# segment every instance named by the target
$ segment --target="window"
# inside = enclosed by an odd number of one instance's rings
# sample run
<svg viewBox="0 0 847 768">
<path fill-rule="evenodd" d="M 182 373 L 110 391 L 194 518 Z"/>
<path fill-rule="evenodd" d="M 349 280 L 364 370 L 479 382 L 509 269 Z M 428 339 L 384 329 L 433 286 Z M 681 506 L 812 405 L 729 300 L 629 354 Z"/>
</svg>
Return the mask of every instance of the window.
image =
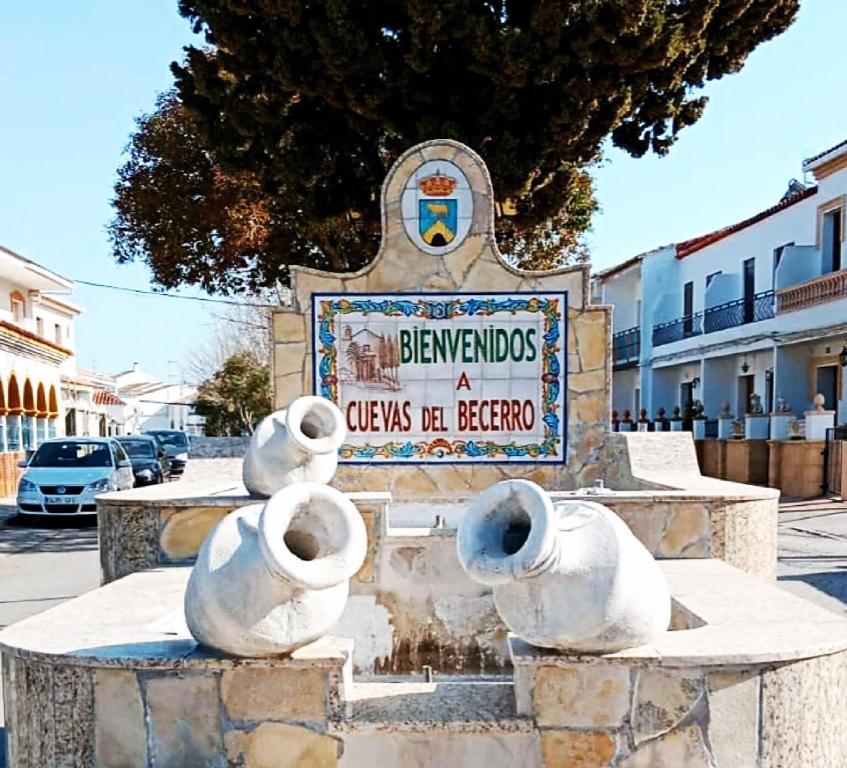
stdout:
<svg viewBox="0 0 847 768">
<path fill-rule="evenodd" d="M 36 331 L 37 335 L 43 338 L 44 336 L 44 322 L 42 317 L 36 317 Z"/>
<path fill-rule="evenodd" d="M 58 322 L 54 326 L 54 340 L 57 345 L 61 345 L 63 340 L 62 327 Z"/>
<path fill-rule="evenodd" d="M 743 261 L 743 322 L 748 323 L 753 322 L 755 314 L 755 258 L 750 258 Z"/>
<path fill-rule="evenodd" d="M 774 249 L 773 254 L 773 266 L 772 285 L 774 289 L 778 289 L 776 274 L 783 257 L 786 248 L 794 246 L 796 242 L 792 241 L 793 242 L 786 243 Z"/>
<path fill-rule="evenodd" d="M 835 208 L 823 213 L 822 252 L 822 272 L 826 273 L 841 270 L 842 208 Z"/>
<path fill-rule="evenodd" d="M 683 334 L 687 336 L 691 335 L 693 331 L 693 291 L 694 283 L 689 281 L 684 284 L 683 289 Z"/>
<path fill-rule="evenodd" d="M 26 316 L 26 305 L 24 295 L 17 291 L 15 291 L 10 294 L 10 307 L 13 317 L 15 323 L 22 323 L 22 322 Z"/>
</svg>

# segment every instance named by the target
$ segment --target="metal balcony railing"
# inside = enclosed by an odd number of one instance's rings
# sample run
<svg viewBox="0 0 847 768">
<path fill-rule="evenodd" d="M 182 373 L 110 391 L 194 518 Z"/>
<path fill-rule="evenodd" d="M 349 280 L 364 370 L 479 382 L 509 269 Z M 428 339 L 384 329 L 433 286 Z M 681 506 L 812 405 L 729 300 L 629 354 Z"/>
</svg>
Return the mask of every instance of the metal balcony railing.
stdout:
<svg viewBox="0 0 847 768">
<path fill-rule="evenodd" d="M 847 270 L 839 270 L 813 279 L 800 284 L 779 290 L 777 294 L 777 313 L 784 313 L 802 309 L 835 300 L 847 297 Z"/>
<path fill-rule="evenodd" d="M 702 334 L 702 312 L 684 316 L 676 320 L 656 325 L 653 328 L 653 346 L 658 346 Z"/>
<path fill-rule="evenodd" d="M 702 312 L 695 313 L 666 323 L 653 326 L 653 346 L 659 346 L 694 336 L 723 330 L 754 322 L 770 319 L 774 317 L 774 291 L 767 291 L 756 294 L 752 297 L 739 299 L 709 308 Z"/>
<path fill-rule="evenodd" d="M 743 298 L 705 309 L 704 315 L 704 333 L 710 333 L 754 322 L 770 319 L 774 318 L 774 291 L 767 291 L 759 293 L 748 299 Z"/>
<path fill-rule="evenodd" d="M 640 357 L 640 327 L 635 327 L 613 334 L 612 339 L 612 347 L 613 363 L 614 369 L 618 370 L 637 365 Z"/>
</svg>

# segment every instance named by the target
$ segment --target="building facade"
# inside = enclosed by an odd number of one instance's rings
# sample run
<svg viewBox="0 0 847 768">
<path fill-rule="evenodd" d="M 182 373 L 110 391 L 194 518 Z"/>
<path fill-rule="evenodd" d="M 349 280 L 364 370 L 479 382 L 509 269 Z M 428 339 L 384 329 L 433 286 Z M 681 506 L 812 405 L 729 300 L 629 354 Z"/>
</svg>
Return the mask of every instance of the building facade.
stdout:
<svg viewBox="0 0 847 768">
<path fill-rule="evenodd" d="M 71 281 L 0 245 L 0 457 L 0 497 L 15 494 L 19 472 L 17 462 L 44 440 L 62 433 L 61 377 L 74 368 L 74 319 L 83 311 L 66 299 L 74 287 Z"/>
<path fill-rule="evenodd" d="M 205 419 L 195 413 L 194 403 L 196 399 L 197 390 L 195 386 L 184 383 L 166 383 L 143 371 L 137 361 L 132 368 L 117 374 L 113 377 L 116 395 L 123 403 L 121 420 L 122 428 L 126 434 L 135 434 L 150 430 L 173 429 L 180 430 L 195 435 L 203 435 Z"/>
<path fill-rule="evenodd" d="M 751 410 L 794 412 L 800 416 L 811 407 L 816 393 L 824 396 L 824 409 L 834 411 L 839 424 L 847 420 L 843 362 L 847 363 L 847 256 L 845 249 L 845 212 L 847 208 L 847 141 L 805 161 L 803 170 L 813 175 L 817 184 L 808 186 L 793 181 L 778 204 L 750 218 L 707 235 L 640 255 L 594 276 L 594 300 L 614 305 L 614 347 L 613 407 L 621 413 L 629 409 L 634 418 L 642 407 L 653 418 L 661 407 L 670 416 L 677 407 L 684 416 L 700 402 L 707 418 L 717 418 L 723 410 L 741 418 Z"/>
</svg>

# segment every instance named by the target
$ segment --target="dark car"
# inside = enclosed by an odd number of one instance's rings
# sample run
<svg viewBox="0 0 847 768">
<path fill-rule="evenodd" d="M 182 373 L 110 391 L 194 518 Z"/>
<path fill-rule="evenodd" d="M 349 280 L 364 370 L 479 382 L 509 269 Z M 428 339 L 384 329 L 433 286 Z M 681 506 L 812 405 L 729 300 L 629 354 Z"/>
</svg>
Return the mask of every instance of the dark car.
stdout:
<svg viewBox="0 0 847 768">
<path fill-rule="evenodd" d="M 132 466 L 136 487 L 162 483 L 170 475 L 170 460 L 164 447 L 155 437 L 144 435 L 135 435 L 131 436 L 123 436 L 116 438 L 129 456 Z"/>
<path fill-rule="evenodd" d="M 179 430 L 164 430 L 146 430 L 145 435 L 152 436 L 158 439 L 164 447 L 170 460 L 170 472 L 172 477 L 177 476 L 182 474 L 188 461 L 189 441 L 187 434 Z"/>
</svg>

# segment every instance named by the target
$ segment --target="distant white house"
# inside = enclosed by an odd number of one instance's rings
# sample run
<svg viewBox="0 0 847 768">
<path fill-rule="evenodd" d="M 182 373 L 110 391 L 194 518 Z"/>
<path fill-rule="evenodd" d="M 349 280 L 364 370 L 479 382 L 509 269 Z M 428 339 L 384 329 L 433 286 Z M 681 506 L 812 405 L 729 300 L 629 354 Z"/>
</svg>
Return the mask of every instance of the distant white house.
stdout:
<svg viewBox="0 0 847 768">
<path fill-rule="evenodd" d="M 816 392 L 824 395 L 826 408 L 837 411 L 839 423 L 847 421 L 847 399 L 844 380 L 847 361 L 847 254 L 845 247 L 847 200 L 847 141 L 807 159 L 802 167 L 818 181 L 813 187 L 792 181 L 784 195 L 773 206 L 749 218 L 706 235 L 635 256 L 594 276 L 593 300 L 613 305 L 613 406 L 620 414 L 629 409 L 635 418 L 642 407 L 653 418 L 660 407 L 669 413 L 696 400 L 703 402 L 707 418 L 717 417 L 725 400 L 736 417 L 747 413 L 752 393 L 758 395 L 766 413 L 782 404 L 799 414 L 810 408 Z"/>
<path fill-rule="evenodd" d="M 62 401 L 64 408 L 64 434 L 69 435 L 92 436 L 113 436 L 125 434 L 124 401 L 116 394 L 116 384 L 113 377 L 77 367 L 73 372 L 62 375 Z"/>
<path fill-rule="evenodd" d="M 194 405 L 197 393 L 196 386 L 183 383 L 165 383 L 142 370 L 136 361 L 131 369 L 114 375 L 117 396 L 123 401 L 123 421 L 125 434 L 134 434 L 157 429 L 175 429 L 198 435 L 204 434 L 205 419 L 195 413 Z"/>
</svg>

